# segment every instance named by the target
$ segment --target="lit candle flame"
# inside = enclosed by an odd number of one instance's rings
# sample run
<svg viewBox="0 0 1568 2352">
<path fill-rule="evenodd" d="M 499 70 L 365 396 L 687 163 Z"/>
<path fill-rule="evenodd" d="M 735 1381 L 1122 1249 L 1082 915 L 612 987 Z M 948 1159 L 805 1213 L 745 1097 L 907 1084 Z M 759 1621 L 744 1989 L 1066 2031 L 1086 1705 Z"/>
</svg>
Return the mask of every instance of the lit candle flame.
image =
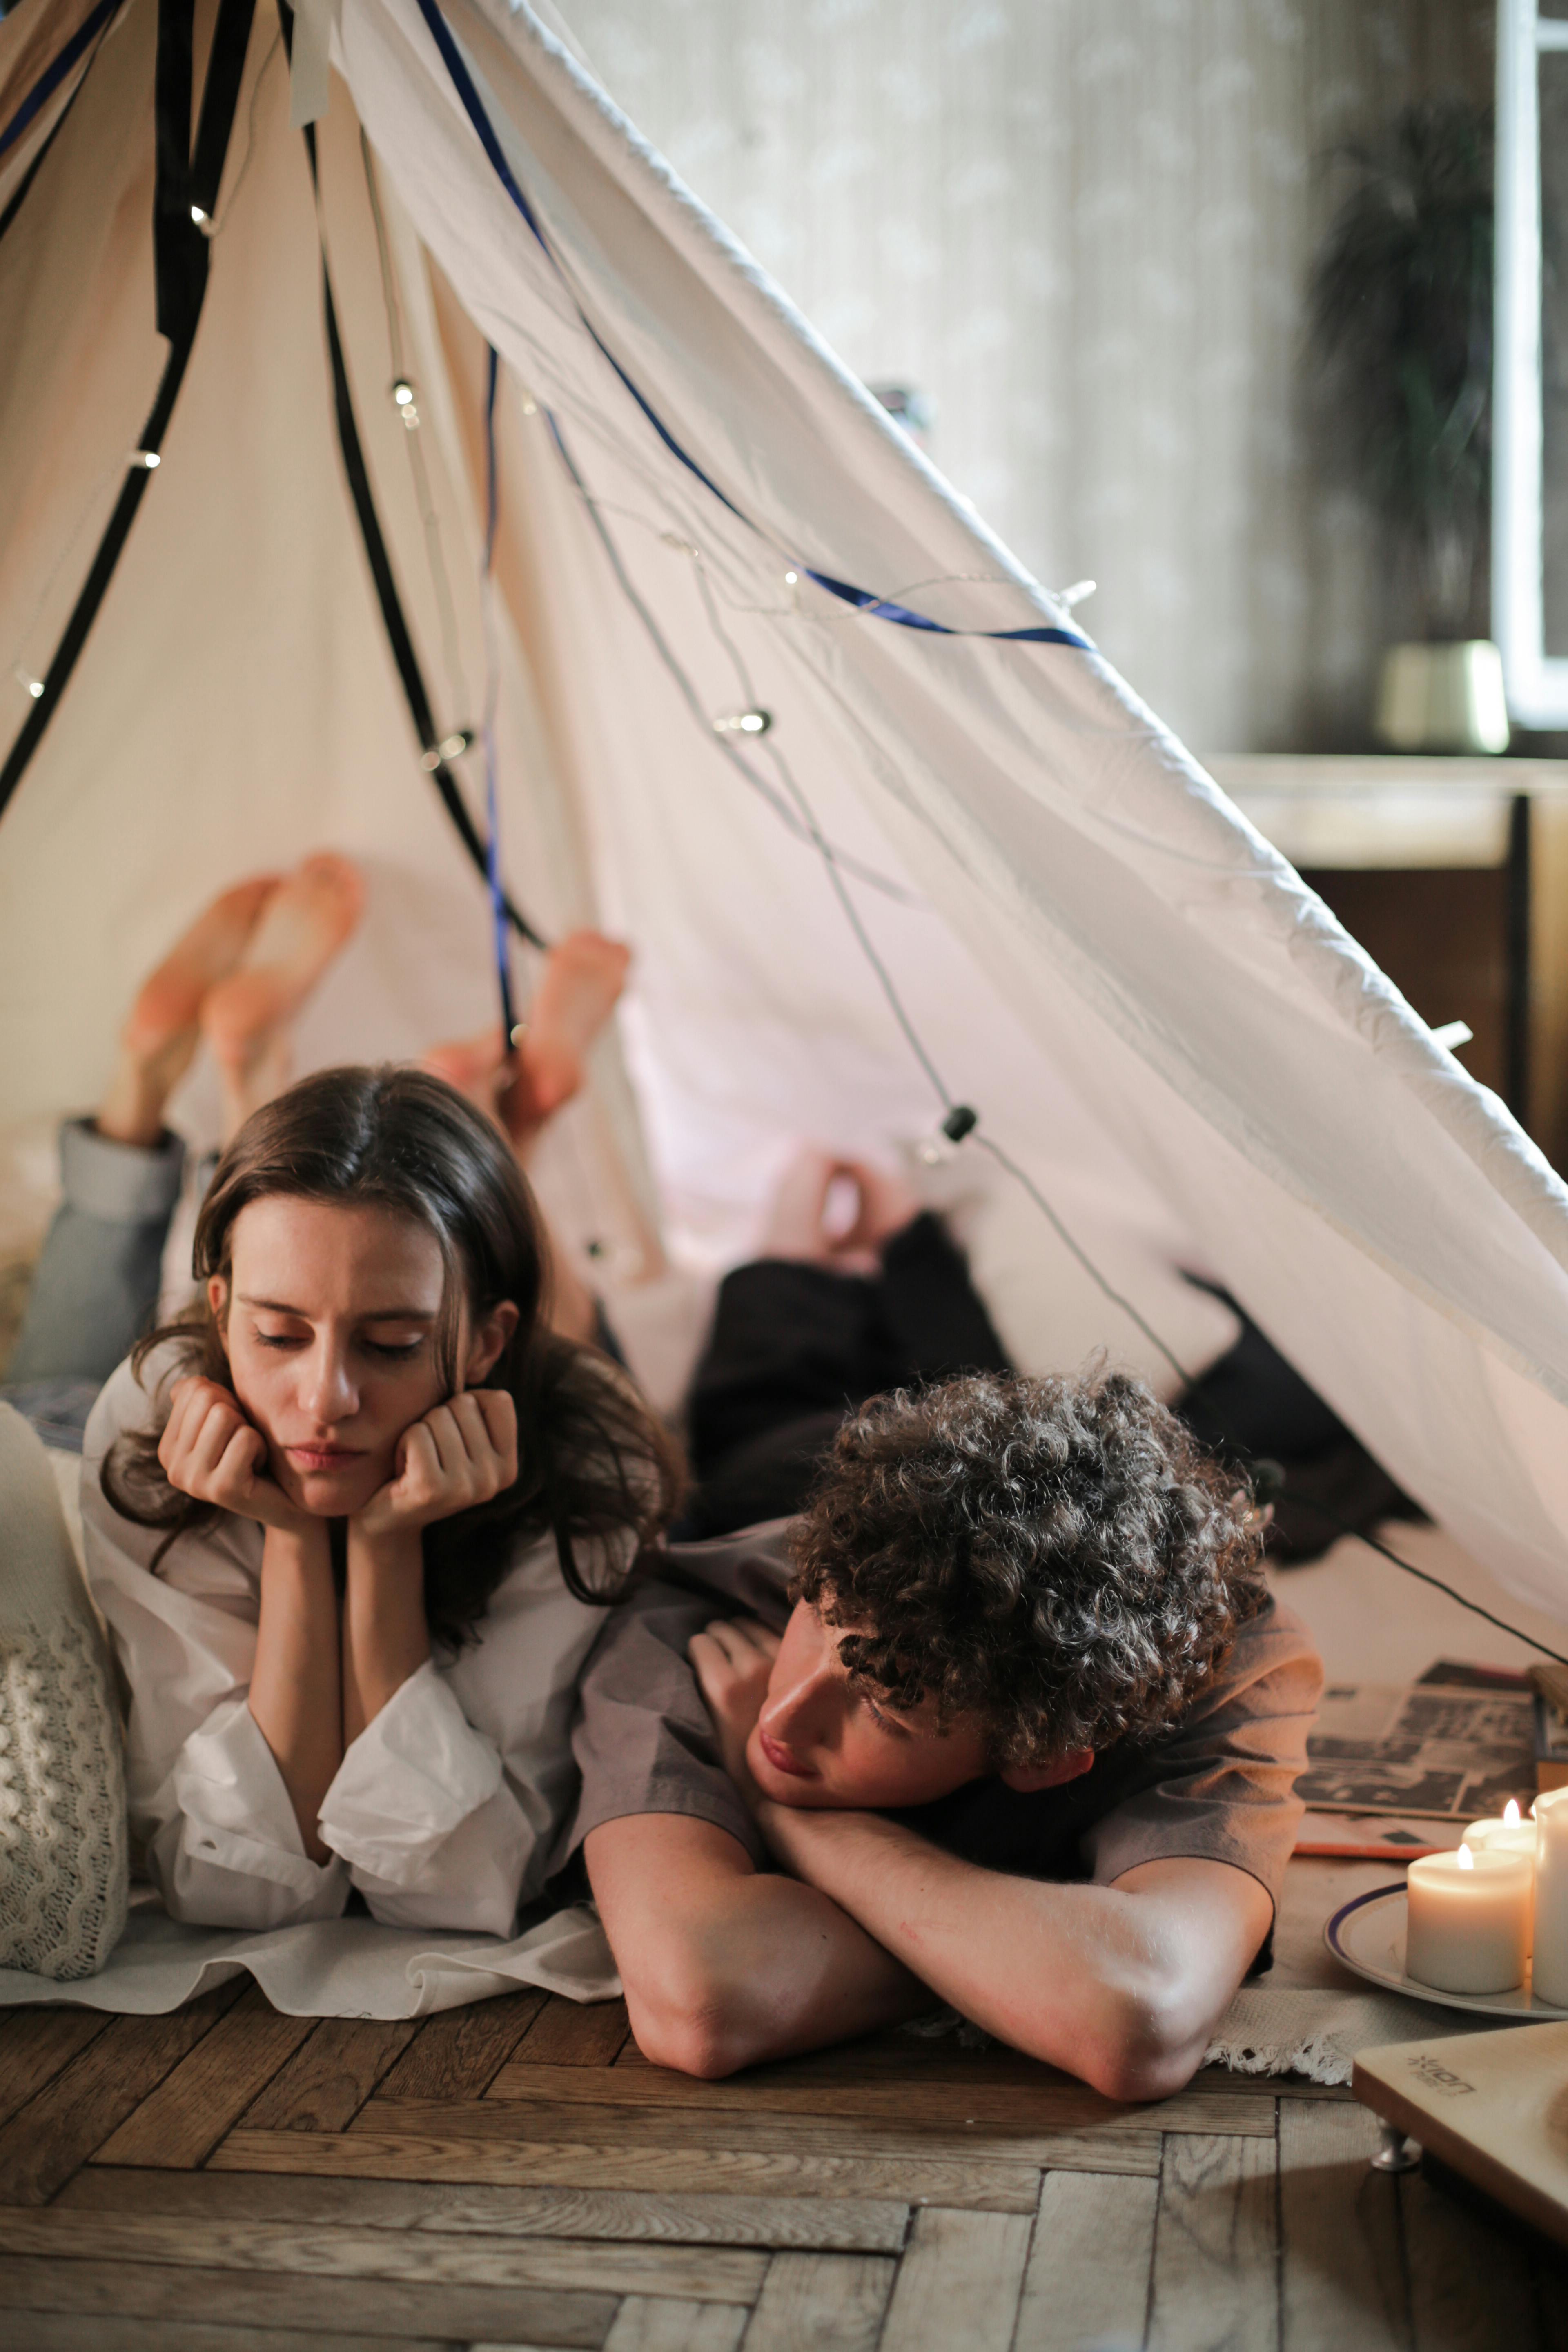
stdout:
<svg viewBox="0 0 1568 2352">
<path fill-rule="evenodd" d="M 1521 1820 L 1521 1810 L 1517 1801 L 1510 1798 L 1505 1804 L 1502 1818 L 1505 1823 L 1510 1826 L 1519 1825 Z"/>
<path fill-rule="evenodd" d="M 1458 1867 L 1462 1870 L 1473 1870 L 1475 1866 L 1474 1856 L 1469 1847 L 1462 1843 L 1458 1850 Z"/>
</svg>

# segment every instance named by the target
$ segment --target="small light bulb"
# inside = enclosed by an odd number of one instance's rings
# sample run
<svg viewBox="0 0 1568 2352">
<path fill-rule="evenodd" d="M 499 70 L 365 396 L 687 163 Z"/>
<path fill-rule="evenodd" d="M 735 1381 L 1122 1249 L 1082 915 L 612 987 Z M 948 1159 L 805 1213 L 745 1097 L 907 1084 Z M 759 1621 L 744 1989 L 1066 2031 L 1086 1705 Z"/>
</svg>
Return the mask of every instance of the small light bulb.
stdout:
<svg viewBox="0 0 1568 2352">
<path fill-rule="evenodd" d="M 758 709 L 733 713 L 713 720 L 714 732 L 721 733 L 740 733 L 750 736 L 759 736 L 768 731 L 773 723 L 772 715 L 766 710 Z"/>
<path fill-rule="evenodd" d="M 525 416 L 531 416 L 538 413 L 538 404 L 531 395 L 525 393 L 522 396 L 521 404 L 521 414 Z"/>
<path fill-rule="evenodd" d="M 393 398 L 399 407 L 405 407 L 413 404 L 416 396 L 413 387 L 406 380 L 399 379 L 392 386 Z"/>
<path fill-rule="evenodd" d="M 30 677 L 27 681 L 27 690 L 31 698 L 35 699 L 41 698 L 45 691 L 44 681 Z"/>
<path fill-rule="evenodd" d="M 799 575 L 795 571 L 790 570 L 784 573 L 784 584 L 792 586 L 797 585 Z"/>
<path fill-rule="evenodd" d="M 1097 583 L 1091 579 L 1085 579 L 1075 583 L 1058 593 L 1057 601 L 1069 610 L 1094 594 L 1097 589 Z"/>
<path fill-rule="evenodd" d="M 451 732 L 441 740 L 438 747 L 439 756 L 442 761 L 449 761 L 460 756 L 469 749 L 474 740 L 471 730 L 461 730 Z"/>
<path fill-rule="evenodd" d="M 521 1021 L 514 1024 L 510 1034 L 510 1045 L 514 1048 L 520 1047 L 527 1032 L 528 1024 Z"/>
<path fill-rule="evenodd" d="M 138 449 L 132 452 L 130 460 L 131 466 L 150 471 L 157 469 L 161 463 L 161 457 L 159 453 L 144 449 Z"/>
</svg>

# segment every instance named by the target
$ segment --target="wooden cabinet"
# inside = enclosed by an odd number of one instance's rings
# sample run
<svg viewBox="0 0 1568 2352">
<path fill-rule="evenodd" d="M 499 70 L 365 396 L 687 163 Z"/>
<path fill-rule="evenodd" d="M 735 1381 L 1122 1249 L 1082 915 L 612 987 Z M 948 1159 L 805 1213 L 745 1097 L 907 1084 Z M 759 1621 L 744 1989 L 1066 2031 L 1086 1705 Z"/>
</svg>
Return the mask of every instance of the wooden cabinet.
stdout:
<svg viewBox="0 0 1568 2352">
<path fill-rule="evenodd" d="M 1568 761 L 1444 757 L 1215 756 L 1205 765 L 1265 835 L 1289 858 L 1431 1026 L 1463 1020 L 1475 1034 L 1458 1055 L 1478 1079 L 1501 1094 L 1558 1167 L 1568 1166 Z"/>
</svg>

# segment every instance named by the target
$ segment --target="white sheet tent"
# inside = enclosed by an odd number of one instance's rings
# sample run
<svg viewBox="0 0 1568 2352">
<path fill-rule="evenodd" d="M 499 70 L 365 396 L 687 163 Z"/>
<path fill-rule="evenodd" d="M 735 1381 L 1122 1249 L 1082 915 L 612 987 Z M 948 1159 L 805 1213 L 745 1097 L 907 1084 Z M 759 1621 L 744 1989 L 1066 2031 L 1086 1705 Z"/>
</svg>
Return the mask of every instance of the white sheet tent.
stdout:
<svg viewBox="0 0 1568 2352">
<path fill-rule="evenodd" d="M 513 894 L 545 931 L 593 918 L 635 943 L 637 984 L 612 1055 L 548 1177 L 579 1235 L 611 1234 L 624 1274 L 656 1224 L 687 1258 L 734 1258 L 792 1137 L 887 1153 L 931 1137 L 944 1109 L 845 909 L 852 906 L 944 1088 L 1033 1177 L 1080 1244 L 1184 1361 L 1212 1360 L 1230 1326 L 1179 1268 L 1217 1276 L 1431 1514 L 1510 1590 L 1552 1618 L 1568 1620 L 1568 1194 L 1497 1101 L 1472 1083 L 1325 910 L 911 446 L 530 10 L 487 0 L 314 0 L 300 16 L 297 97 L 331 37 L 319 210 L 376 499 L 442 728 L 473 725 L 485 688 L 479 599 L 485 342 L 500 352 L 499 740 L 503 858 Z M 205 897 L 239 873 L 331 843 L 363 859 L 371 916 L 307 1024 L 307 1061 L 405 1053 L 485 1022 L 494 999 L 486 901 L 420 767 L 342 472 L 321 326 L 318 220 L 274 14 L 264 0 L 252 29 L 193 360 L 132 532 L 76 671 L 0 827 L 0 989 L 5 1120 L 37 1120 L 90 1100 L 132 982 Z M 0 760 L 27 717 L 147 415 L 166 349 L 153 331 L 154 0 L 122 0 L 0 152 L 0 217 L 59 126 L 0 244 Z M 975 1264 L 1005 1336 L 1026 1363 L 1077 1363 L 1096 1342 L 1174 1385 L 1147 1338 L 1095 1289 L 1035 1204 L 970 1140 L 934 1181 L 973 1193 Z M 27 0 L 0 26 L 0 138 L 92 13 L 92 0 Z M 718 734 L 714 721 L 760 709 L 765 735 Z M 414 429 L 388 394 L 396 375 L 415 387 Z M 458 762 L 471 807 L 483 812 L 477 755 Z M 195 11 L 197 88 L 216 9 Z"/>
</svg>

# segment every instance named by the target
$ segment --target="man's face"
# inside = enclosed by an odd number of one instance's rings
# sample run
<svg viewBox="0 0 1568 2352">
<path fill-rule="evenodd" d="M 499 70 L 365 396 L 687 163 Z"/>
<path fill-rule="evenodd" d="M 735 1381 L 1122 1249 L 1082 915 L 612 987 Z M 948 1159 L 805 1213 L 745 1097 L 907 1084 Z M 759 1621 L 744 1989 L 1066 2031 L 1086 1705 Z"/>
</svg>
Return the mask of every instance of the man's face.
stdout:
<svg viewBox="0 0 1568 2352">
<path fill-rule="evenodd" d="M 815 1608 L 802 1601 L 793 1611 L 773 1667 L 766 1698 L 747 1745 L 747 1763 L 764 1796 L 792 1806 L 890 1809 L 919 1805 L 943 1796 L 991 1770 L 986 1738 L 977 1718 L 960 1716 L 939 1727 L 934 1700 L 912 1711 L 894 1708 L 877 1694 L 853 1685 L 839 1655 L 839 1642 L 853 1627 L 828 1626 Z"/>
</svg>

